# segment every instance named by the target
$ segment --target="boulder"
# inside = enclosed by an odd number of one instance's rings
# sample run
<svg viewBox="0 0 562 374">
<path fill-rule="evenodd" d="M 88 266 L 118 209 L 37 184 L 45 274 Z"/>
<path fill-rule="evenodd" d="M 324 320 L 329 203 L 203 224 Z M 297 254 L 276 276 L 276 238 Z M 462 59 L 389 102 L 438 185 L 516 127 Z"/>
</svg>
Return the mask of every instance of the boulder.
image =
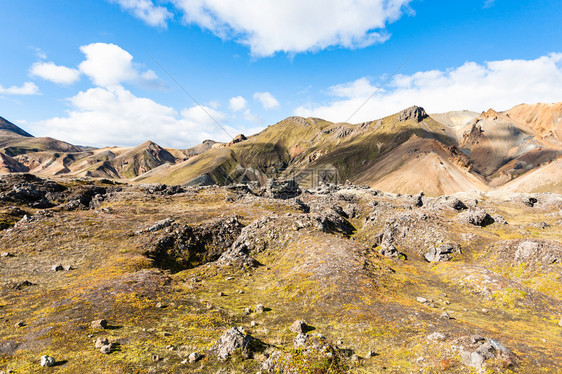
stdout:
<svg viewBox="0 0 562 374">
<path fill-rule="evenodd" d="M 480 208 L 471 208 L 463 212 L 458 214 L 458 220 L 462 223 L 467 224 L 471 224 L 477 226 L 484 227 L 490 224 L 494 223 L 494 220 L 487 212 Z"/>
<path fill-rule="evenodd" d="M 437 247 L 431 247 L 428 251 L 424 256 L 427 261 L 432 262 L 448 261 L 452 259 L 451 254 L 458 250 L 455 245 L 448 243 L 450 244 L 443 244 Z"/>
<path fill-rule="evenodd" d="M 56 362 L 55 358 L 52 357 L 47 355 L 42 355 L 40 361 L 40 365 L 43 367 L 50 367 L 54 366 Z"/>
<path fill-rule="evenodd" d="M 514 365 L 516 361 L 515 355 L 501 343 L 493 339 L 479 337 L 479 339 L 472 339 L 472 344 L 467 351 L 466 349 L 461 350 L 461 362 L 465 365 L 480 370 L 488 360 L 497 359 L 501 360 L 504 367 L 508 367 Z"/>
<path fill-rule="evenodd" d="M 107 338 L 99 337 L 98 337 L 95 342 L 95 348 L 99 349 L 104 346 L 110 344 L 109 340 Z"/>
<path fill-rule="evenodd" d="M 225 360 L 231 356 L 239 348 L 245 357 L 248 357 L 250 353 L 251 336 L 245 334 L 237 327 L 233 327 L 225 332 L 209 350 L 207 354 L 217 356 L 221 360 Z"/>
<path fill-rule="evenodd" d="M 301 320 L 297 320 L 293 322 L 293 323 L 289 328 L 290 331 L 298 334 L 302 334 L 306 332 L 308 328 L 308 327 L 305 321 Z"/>
<path fill-rule="evenodd" d="M 293 179 L 285 180 L 281 180 L 269 179 L 266 183 L 263 193 L 263 196 L 271 198 L 280 199 L 288 199 L 293 198 L 301 194 L 301 191 L 297 182 Z"/>
<path fill-rule="evenodd" d="M 193 363 L 199 360 L 202 356 L 201 354 L 197 352 L 192 352 L 188 357 L 188 359 L 189 363 Z"/>
<path fill-rule="evenodd" d="M 96 320 L 91 322 L 91 327 L 94 329 L 105 329 L 108 327 L 108 323 L 107 320 L 103 319 L 99 319 L 101 320 Z"/>
<path fill-rule="evenodd" d="M 110 354 L 112 350 L 113 345 L 111 344 L 113 343 L 109 343 L 109 344 L 104 345 L 100 347 L 100 352 L 104 354 Z"/>
<path fill-rule="evenodd" d="M 60 264 L 56 264 L 51 267 L 51 270 L 56 272 L 61 271 L 65 270 L 64 269 L 64 267 Z"/>
</svg>

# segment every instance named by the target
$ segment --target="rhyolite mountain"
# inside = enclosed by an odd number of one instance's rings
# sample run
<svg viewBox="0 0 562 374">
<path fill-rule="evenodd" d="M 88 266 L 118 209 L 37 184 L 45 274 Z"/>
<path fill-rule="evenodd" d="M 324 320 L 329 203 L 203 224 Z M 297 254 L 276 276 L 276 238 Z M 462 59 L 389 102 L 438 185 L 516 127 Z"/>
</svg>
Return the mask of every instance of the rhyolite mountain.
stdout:
<svg viewBox="0 0 562 374">
<path fill-rule="evenodd" d="M 41 176 L 110 178 L 137 183 L 194 184 L 225 184 L 255 182 L 263 183 L 270 178 L 294 178 L 307 187 L 322 181 L 336 183 L 352 182 L 391 192 L 413 194 L 422 190 L 431 195 L 449 194 L 462 191 L 500 189 L 523 192 L 544 191 L 561 192 L 562 122 L 562 103 L 551 104 L 519 105 L 504 112 L 489 110 L 480 114 L 468 111 L 458 111 L 428 115 L 423 108 L 414 106 L 382 119 L 356 124 L 331 122 L 317 118 L 289 117 L 248 138 L 241 136 L 228 143 L 218 143 L 210 140 L 190 149 L 168 149 L 148 141 L 134 148 L 110 147 L 95 149 L 76 146 L 50 138 L 36 138 L 3 118 L 0 122 L 0 141 L 1 173 L 28 172 Z"/>
</svg>

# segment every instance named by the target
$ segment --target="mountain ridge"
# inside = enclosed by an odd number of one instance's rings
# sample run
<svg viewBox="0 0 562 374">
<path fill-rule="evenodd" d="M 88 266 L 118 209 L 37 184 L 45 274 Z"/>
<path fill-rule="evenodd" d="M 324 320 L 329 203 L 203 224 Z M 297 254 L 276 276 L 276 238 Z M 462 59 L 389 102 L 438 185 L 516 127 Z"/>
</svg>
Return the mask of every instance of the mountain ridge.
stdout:
<svg viewBox="0 0 562 374">
<path fill-rule="evenodd" d="M 309 187 L 323 181 L 343 183 L 347 181 L 364 184 L 391 192 L 416 194 L 422 185 L 426 193 L 435 195 L 473 190 L 484 191 L 501 188 L 517 178 L 540 169 L 556 171 L 543 167 L 562 158 L 562 144 L 558 132 L 561 122 L 558 110 L 562 108 L 562 103 L 549 104 L 522 104 L 503 112 L 490 109 L 481 113 L 463 111 L 429 114 L 421 107 L 413 106 L 381 119 L 356 124 L 331 122 L 318 118 L 288 117 L 247 138 L 240 135 L 231 143 L 219 143 L 209 140 L 189 149 L 169 149 L 148 141 L 136 147 L 119 147 L 88 149 L 49 138 L 32 138 L 18 134 L 19 127 L 5 120 L 13 135 L 3 136 L 0 132 L 0 151 L 3 155 L 3 173 L 27 171 L 44 176 L 109 178 L 136 183 L 195 184 L 225 184 L 255 182 L 263 184 L 270 178 L 292 178 Z"/>
</svg>

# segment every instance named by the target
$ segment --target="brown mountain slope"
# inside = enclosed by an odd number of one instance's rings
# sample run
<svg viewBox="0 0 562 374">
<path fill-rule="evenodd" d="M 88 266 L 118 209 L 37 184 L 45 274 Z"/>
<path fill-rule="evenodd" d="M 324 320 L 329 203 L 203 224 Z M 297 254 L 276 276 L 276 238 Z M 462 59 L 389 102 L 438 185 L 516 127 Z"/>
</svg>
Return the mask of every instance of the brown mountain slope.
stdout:
<svg viewBox="0 0 562 374">
<path fill-rule="evenodd" d="M 529 193 L 540 192 L 549 192 L 562 194 L 562 157 L 553 162 L 532 170 L 518 178 L 503 185 L 500 189 L 505 191 L 516 192 L 525 192 Z"/>
<path fill-rule="evenodd" d="M 543 140 L 550 143 L 558 146 L 562 146 L 562 102 L 550 104 L 539 103 L 533 105 L 523 104 L 519 105 L 505 112 L 509 117 L 518 122 L 528 126 Z"/>
<path fill-rule="evenodd" d="M 486 191 L 488 188 L 484 179 L 470 172 L 470 164 L 467 158 L 454 147 L 446 147 L 441 143 L 433 139 L 419 138 L 414 135 L 407 141 L 388 153 L 357 178 L 357 183 L 368 184 L 373 188 L 400 193 L 413 194 L 423 190 L 427 195 L 441 195 L 455 193 L 461 191 Z"/>
<path fill-rule="evenodd" d="M 509 116 L 490 109 L 475 120 L 469 131 L 465 133 L 458 147 L 469 157 L 473 164 L 473 169 L 486 178 L 493 185 L 498 185 L 506 182 L 504 174 L 511 170 L 515 173 L 509 175 L 508 180 L 517 175 L 517 162 L 527 165 L 531 164 L 531 169 L 543 163 L 557 158 L 561 152 L 537 138 L 531 128 L 513 121 Z M 506 169 L 501 168 L 510 163 Z"/>
<path fill-rule="evenodd" d="M 29 168 L 7 155 L 1 152 L 0 153 L 0 173 L 3 174 L 18 172 L 28 172 Z"/>
<path fill-rule="evenodd" d="M 459 111 L 427 115 L 423 108 L 415 106 L 378 120 L 358 124 L 334 123 L 316 118 L 289 117 L 248 138 L 241 135 L 237 141 L 225 144 L 208 141 L 189 149 L 166 149 L 150 141 L 133 148 L 118 148 L 87 149 L 49 138 L 31 138 L 6 130 L 0 134 L 0 151 L 33 173 L 43 176 L 54 176 L 112 178 L 134 182 L 177 184 L 227 184 L 257 181 L 263 184 L 270 178 L 296 178 L 303 187 L 310 187 L 322 181 L 343 183 L 347 181 L 364 184 L 392 192 L 415 193 L 422 189 L 429 195 L 500 187 L 562 158 L 562 148 L 556 144 L 560 103 L 517 107 L 501 114 L 491 109 L 479 115 L 468 111 Z M 18 169 L 17 165 L 6 159 L 11 166 L 3 169 L 5 173 Z"/>
<path fill-rule="evenodd" d="M 96 164 L 84 171 L 86 176 L 95 177 L 105 177 L 129 179 L 134 178 L 155 168 L 165 163 L 175 163 L 178 159 L 168 151 L 157 144 L 150 141 L 147 141 L 139 146 L 129 149 L 118 156 L 113 158 L 108 154 L 108 159 Z"/>
<path fill-rule="evenodd" d="M 33 136 L 17 126 L 9 121 L 2 117 L 0 117 L 0 134 L 2 135 L 6 135 L 9 133 L 22 136 L 25 137 L 33 137 Z"/>
<path fill-rule="evenodd" d="M 144 182 L 181 183 L 200 182 L 199 177 L 207 175 L 203 180 L 218 183 L 258 180 L 264 182 L 267 177 L 295 177 L 307 186 L 316 183 L 328 173 L 341 182 L 347 180 L 356 181 L 359 175 L 363 175 L 371 183 L 375 180 L 363 173 L 373 166 L 381 157 L 409 139 L 413 135 L 423 138 L 435 140 L 445 145 L 452 145 L 456 142 L 443 131 L 443 126 L 428 116 L 422 108 L 413 107 L 380 120 L 358 124 L 334 123 L 314 118 L 291 117 L 272 126 L 245 141 L 232 145 L 225 149 L 212 149 L 160 174 L 151 174 Z"/>
</svg>

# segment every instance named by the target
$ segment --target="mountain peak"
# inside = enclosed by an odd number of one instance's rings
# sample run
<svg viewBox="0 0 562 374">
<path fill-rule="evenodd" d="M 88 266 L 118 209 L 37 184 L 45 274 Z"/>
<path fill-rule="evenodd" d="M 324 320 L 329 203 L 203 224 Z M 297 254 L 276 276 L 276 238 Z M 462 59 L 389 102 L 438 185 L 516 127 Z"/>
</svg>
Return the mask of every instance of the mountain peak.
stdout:
<svg viewBox="0 0 562 374">
<path fill-rule="evenodd" d="M 496 119 L 500 117 L 502 115 L 493 109 L 491 107 L 488 111 L 482 112 L 481 117 L 481 118 L 485 118 Z"/>
<path fill-rule="evenodd" d="M 416 122 L 420 122 L 428 116 L 424 108 L 417 106 L 413 106 L 406 109 L 405 109 L 398 113 L 398 120 L 402 122 L 404 122 L 410 119 L 412 119 L 416 121 Z"/>
</svg>

